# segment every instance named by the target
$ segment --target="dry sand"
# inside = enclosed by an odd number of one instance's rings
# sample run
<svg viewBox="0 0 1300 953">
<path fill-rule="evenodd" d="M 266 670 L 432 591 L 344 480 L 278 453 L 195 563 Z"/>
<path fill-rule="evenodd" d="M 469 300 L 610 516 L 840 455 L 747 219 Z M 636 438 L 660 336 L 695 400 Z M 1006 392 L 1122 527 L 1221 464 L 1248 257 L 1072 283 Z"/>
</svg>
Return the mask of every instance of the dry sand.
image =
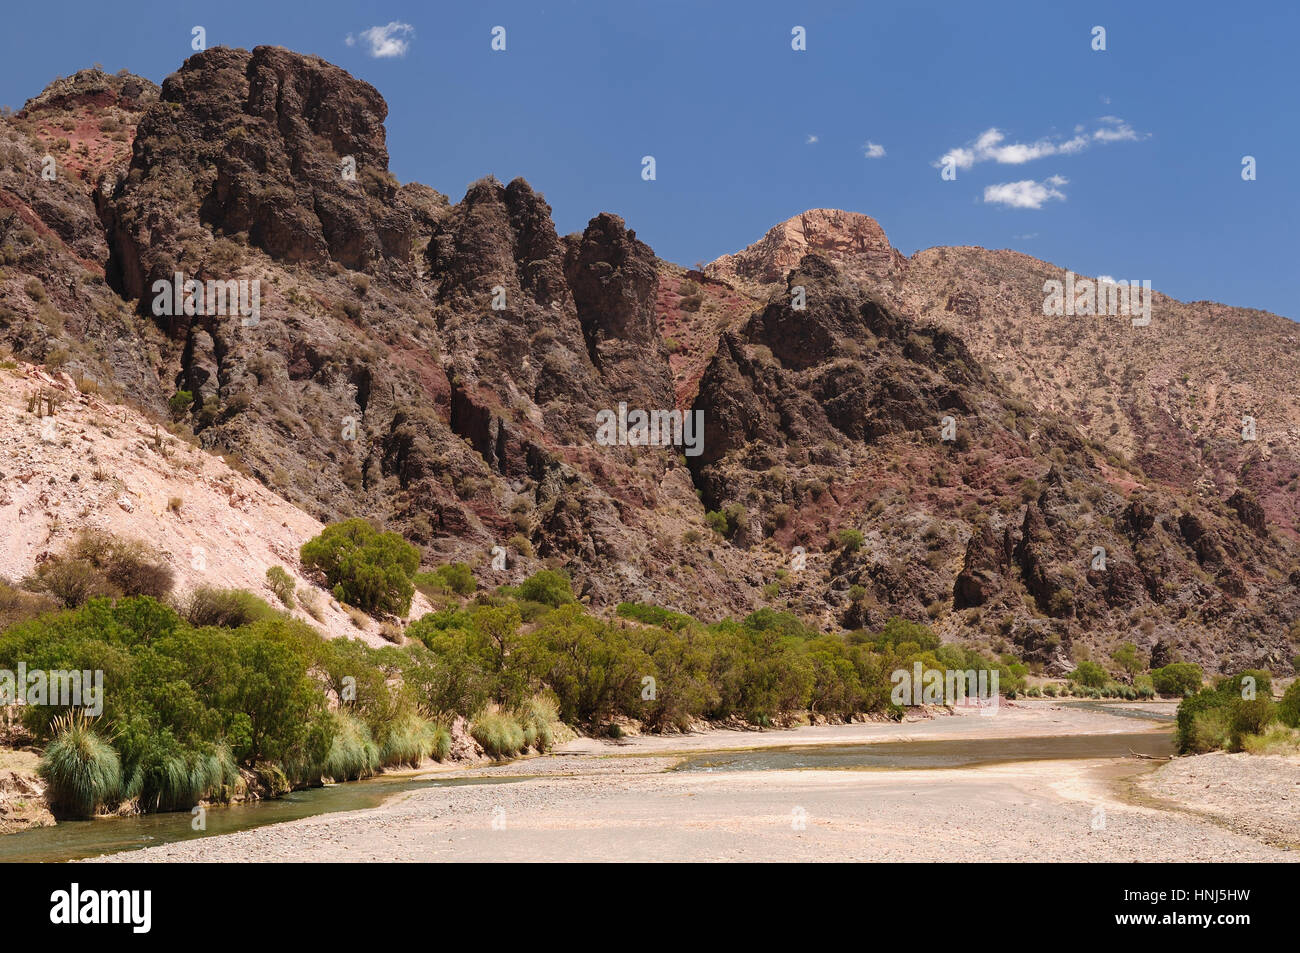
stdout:
<svg viewBox="0 0 1300 953">
<path fill-rule="evenodd" d="M 1156 764 L 1128 758 L 1008 763 L 942 770 L 778 770 L 663 773 L 685 753 L 750 747 L 1143 731 L 1151 723 L 1047 703 L 1028 703 L 985 717 L 969 713 L 914 723 L 814 727 L 772 732 L 714 731 L 690 736 L 632 738 L 618 744 L 579 738 L 551 756 L 458 773 L 523 778 L 506 784 L 432 788 L 398 795 L 377 809 L 332 814 L 104 858 L 117 861 L 793 861 L 1062 861 L 1294 860 L 1300 853 L 1242 822 L 1235 830 L 1222 818 L 1169 808 L 1145 792 L 1134 797 L 1135 777 L 1150 772 Z M 1238 823 L 1249 816 L 1252 804 L 1295 807 L 1298 800 L 1239 793 Z M 1300 779 L 1300 764 L 1269 766 L 1294 781 Z M 1198 759 L 1183 759 L 1178 769 L 1195 778 Z"/>
</svg>

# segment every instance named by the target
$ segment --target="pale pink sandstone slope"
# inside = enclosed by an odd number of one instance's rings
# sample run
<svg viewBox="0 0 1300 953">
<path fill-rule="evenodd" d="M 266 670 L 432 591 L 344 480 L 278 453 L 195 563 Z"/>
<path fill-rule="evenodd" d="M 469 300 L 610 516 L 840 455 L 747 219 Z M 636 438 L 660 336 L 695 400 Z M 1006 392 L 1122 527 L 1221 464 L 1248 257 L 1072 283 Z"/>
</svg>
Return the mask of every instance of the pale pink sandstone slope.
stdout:
<svg viewBox="0 0 1300 953">
<path fill-rule="evenodd" d="M 329 637 L 360 636 L 373 645 L 385 644 L 373 619 L 359 632 L 341 606 L 304 577 L 297 555 L 300 545 L 322 530 L 321 523 L 210 454 L 176 438 L 132 410 L 78 392 L 71 378 L 22 363 L 13 370 L 0 370 L 0 575 L 17 583 L 50 553 L 58 553 L 82 527 L 104 529 L 123 537 L 139 539 L 166 560 L 176 574 L 176 595 L 182 596 L 200 585 L 246 589 L 277 605 L 264 577 L 268 566 L 281 565 L 294 577 L 299 591 L 313 588 L 323 615 L 319 623 L 298 607 L 293 614 Z M 48 393 L 58 399 L 56 415 L 47 419 L 27 410 L 30 395 Z M 430 610 L 427 602 L 417 594 L 410 618 Z M 174 512 L 168 505 L 173 498 L 181 502 Z"/>
</svg>

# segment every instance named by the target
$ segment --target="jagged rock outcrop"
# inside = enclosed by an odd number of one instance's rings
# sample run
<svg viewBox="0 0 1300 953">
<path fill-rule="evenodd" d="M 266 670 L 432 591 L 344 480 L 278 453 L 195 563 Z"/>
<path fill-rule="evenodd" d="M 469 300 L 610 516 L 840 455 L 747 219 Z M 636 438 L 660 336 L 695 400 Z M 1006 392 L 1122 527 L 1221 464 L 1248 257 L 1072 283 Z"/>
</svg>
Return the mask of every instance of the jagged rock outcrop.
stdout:
<svg viewBox="0 0 1300 953">
<path fill-rule="evenodd" d="M 115 242 L 109 275 L 129 296 L 143 298 L 154 280 L 168 278 L 184 264 L 175 252 L 186 243 L 181 231 L 196 224 L 226 238 L 246 233 L 248 242 L 277 261 L 319 263 L 332 260 L 352 269 L 367 269 L 384 260 L 406 262 L 414 230 L 411 215 L 397 200 L 397 185 L 389 174 L 383 122 L 388 107 L 375 89 L 325 61 L 273 47 L 258 47 L 252 51 L 216 47 L 194 55 L 163 83 L 159 102 L 147 110 L 138 127 L 130 170 L 104 209 Z"/>
<path fill-rule="evenodd" d="M 725 255 L 711 263 L 705 271 L 712 276 L 762 284 L 778 282 L 808 254 L 816 254 L 833 261 L 848 279 L 858 281 L 887 279 L 905 266 L 906 259 L 891 246 L 883 230 L 875 220 L 863 214 L 830 209 L 812 209 L 772 227 L 761 240 L 732 255 Z"/>
</svg>

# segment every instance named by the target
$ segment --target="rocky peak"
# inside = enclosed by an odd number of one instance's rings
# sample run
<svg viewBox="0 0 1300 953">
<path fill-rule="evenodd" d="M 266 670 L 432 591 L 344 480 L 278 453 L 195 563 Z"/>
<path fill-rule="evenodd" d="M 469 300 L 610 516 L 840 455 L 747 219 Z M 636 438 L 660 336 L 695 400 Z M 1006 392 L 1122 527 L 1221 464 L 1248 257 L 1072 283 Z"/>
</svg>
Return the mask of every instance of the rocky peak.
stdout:
<svg viewBox="0 0 1300 953">
<path fill-rule="evenodd" d="M 70 76 L 55 79 L 38 95 L 28 100 L 18 115 L 21 119 L 49 109 L 63 109 L 73 105 L 92 104 L 102 108 L 112 106 L 139 111 L 158 100 L 159 87 L 147 79 L 123 70 L 116 74 L 109 74 L 98 68 L 79 70 Z"/>
<path fill-rule="evenodd" d="M 807 254 L 814 253 L 832 261 L 848 279 L 859 281 L 886 279 L 905 264 L 905 258 L 892 248 L 882 228 L 875 220 L 864 214 L 831 209 L 812 209 L 782 222 L 771 228 L 763 238 L 738 253 L 723 256 L 706 266 L 705 272 L 713 277 L 763 284 L 778 282 Z"/>
<path fill-rule="evenodd" d="M 140 296 L 149 281 L 172 273 L 180 231 L 199 223 L 226 237 L 246 233 L 249 243 L 281 262 L 322 262 L 330 259 L 354 269 L 372 268 L 384 260 L 403 265 L 409 256 L 413 227 L 410 211 L 397 198 L 396 182 L 388 172 L 383 122 L 388 108 L 374 87 L 317 58 L 267 46 L 246 50 L 215 47 L 191 57 L 163 83 L 161 98 L 140 120 L 129 171 L 104 211 L 119 251 L 110 273 L 130 296 Z"/>
</svg>

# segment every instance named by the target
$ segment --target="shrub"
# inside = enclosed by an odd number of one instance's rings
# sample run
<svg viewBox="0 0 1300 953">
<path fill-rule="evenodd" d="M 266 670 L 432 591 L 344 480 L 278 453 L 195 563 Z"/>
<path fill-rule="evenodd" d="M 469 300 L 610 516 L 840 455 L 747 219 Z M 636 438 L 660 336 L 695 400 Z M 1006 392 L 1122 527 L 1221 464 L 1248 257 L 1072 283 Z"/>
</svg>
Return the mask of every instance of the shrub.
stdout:
<svg viewBox="0 0 1300 953">
<path fill-rule="evenodd" d="M 338 599 L 368 612 L 378 611 L 404 615 L 408 612 L 414 591 L 413 577 L 419 564 L 419 550 L 394 532 L 381 532 L 362 519 L 351 519 L 325 527 L 321 534 L 303 545 L 300 553 L 303 565 L 321 572 Z"/>
<path fill-rule="evenodd" d="M 141 810 L 152 812 L 190 809 L 206 798 L 220 794 L 240 780 L 232 752 L 223 744 L 187 749 L 178 743 L 169 731 L 151 738 L 145 750 L 136 760 L 124 792 L 138 800 Z"/>
<path fill-rule="evenodd" d="M 104 531 L 82 530 L 62 553 L 43 562 L 22 584 L 30 591 L 48 593 L 65 608 L 75 608 L 98 596 L 148 596 L 161 599 L 170 593 L 174 583 L 173 571 L 165 563 L 152 559 L 143 543 L 122 539 Z"/>
<path fill-rule="evenodd" d="M 1202 753 L 1229 748 L 1231 741 L 1231 729 L 1229 713 L 1223 708 L 1211 708 L 1195 713 L 1190 719 L 1188 731 L 1180 743 L 1179 748 L 1182 753 Z"/>
<path fill-rule="evenodd" d="M 168 401 L 169 410 L 173 418 L 177 420 L 183 418 L 194 402 L 194 397 L 192 392 L 184 390 L 178 390 Z"/>
<path fill-rule="evenodd" d="M 269 604 L 251 593 L 236 589 L 221 589 L 210 587 L 199 587 L 192 592 L 184 608 L 185 619 L 193 626 L 206 627 L 239 628 L 261 620 L 275 617 L 276 613 Z"/>
<path fill-rule="evenodd" d="M 554 701 L 544 695 L 534 695 L 523 704 L 516 714 L 518 720 L 524 731 L 526 744 L 540 753 L 548 751 L 553 743 L 553 724 L 559 720 L 558 709 Z"/>
<path fill-rule="evenodd" d="M 4 630 L 13 624 L 35 618 L 44 613 L 54 610 L 57 606 L 55 601 L 49 594 L 33 594 L 15 587 L 0 578 L 0 630 Z"/>
<path fill-rule="evenodd" d="M 1231 748 L 1238 751 L 1242 750 L 1244 739 L 1249 736 L 1262 734 L 1268 725 L 1277 718 L 1276 707 L 1269 696 L 1261 696 L 1251 700 L 1235 699 L 1231 709 Z"/>
<path fill-rule="evenodd" d="M 121 788 L 121 766 L 117 751 L 93 731 L 84 715 L 68 713 L 54 720 L 55 737 L 42 754 L 37 773 L 47 784 L 46 797 L 52 812 L 59 816 L 73 818 L 90 818 L 100 807 L 113 803 L 119 796 Z"/>
<path fill-rule="evenodd" d="M 1270 672 L 1260 670 L 1246 670 L 1238 674 L 1221 679 L 1216 683 L 1216 689 L 1222 693 L 1234 695 L 1241 698 L 1246 699 L 1244 682 L 1248 679 L 1252 680 L 1249 687 L 1254 690 L 1250 693 L 1258 697 L 1271 698 L 1272 684 Z"/>
<path fill-rule="evenodd" d="M 380 765 L 380 752 L 364 722 L 352 715 L 341 711 L 336 711 L 332 713 L 333 731 L 332 737 L 322 770 L 322 775 L 337 781 L 350 781 L 372 776 Z"/>
<path fill-rule="evenodd" d="M 1300 728 L 1300 679 L 1297 679 L 1288 687 L 1277 707 L 1277 712 L 1279 720 L 1291 728 Z"/>
<path fill-rule="evenodd" d="M 476 717 L 471 724 L 470 734 L 480 744 L 488 755 L 497 760 L 513 757 L 526 749 L 524 728 L 512 717 L 497 710 L 485 710 Z"/>
<path fill-rule="evenodd" d="M 271 589 L 286 609 L 292 609 L 294 605 L 294 593 L 296 586 L 295 581 L 283 567 L 276 565 L 268 568 L 266 572 L 266 578 Z"/>
<path fill-rule="evenodd" d="M 1204 678 L 1201 667 L 1193 663 L 1183 663 L 1175 662 L 1158 669 L 1152 670 L 1151 675 L 1154 689 L 1161 695 L 1174 695 L 1181 696 L 1198 690 L 1202 685 Z"/>
<path fill-rule="evenodd" d="M 1125 642 L 1111 654 L 1111 658 L 1119 667 L 1130 675 L 1134 675 L 1144 666 L 1135 645 L 1131 642 Z"/>
<path fill-rule="evenodd" d="M 407 713 L 390 726 L 380 749 L 380 763 L 386 767 L 405 765 L 417 768 L 426 758 L 432 757 L 441 761 L 450 747 L 450 735 L 445 729 L 412 713 Z"/>
<path fill-rule="evenodd" d="M 314 589 L 306 589 L 296 595 L 297 601 L 300 607 L 317 622 L 324 621 L 324 610 L 320 602 L 320 597 Z"/>
<path fill-rule="evenodd" d="M 431 572 L 421 573 L 415 577 L 415 585 L 423 590 L 438 592 L 452 592 L 458 595 L 465 596 L 472 594 L 478 586 L 467 563 L 458 562 L 440 566 Z"/>
<path fill-rule="evenodd" d="M 654 606 L 637 603 L 619 603 L 615 613 L 621 617 L 631 619 L 646 624 L 676 631 L 691 623 L 693 619 L 688 615 Z"/>
<path fill-rule="evenodd" d="M 1246 736 L 1243 740 L 1243 749 L 1252 754 L 1276 754 L 1293 757 L 1300 753 L 1300 732 L 1281 724 L 1272 723 L 1261 734 Z"/>
<path fill-rule="evenodd" d="M 839 547 L 846 553 L 856 553 L 860 548 L 865 539 L 864 535 L 860 530 L 849 528 L 843 528 L 838 531 L 836 535 L 836 541 Z"/>
<path fill-rule="evenodd" d="M 1106 685 L 1108 678 L 1107 674 L 1103 668 L 1095 662 L 1086 660 L 1079 662 L 1075 670 L 1069 674 L 1070 680 L 1086 687 L 1093 688 L 1100 688 Z"/>
<path fill-rule="evenodd" d="M 541 570 L 526 579 L 519 587 L 520 598 L 541 603 L 552 608 L 575 602 L 568 575 L 552 570 Z"/>
<path fill-rule="evenodd" d="M 744 506 L 738 503 L 733 503 L 718 511 L 708 511 L 705 516 L 706 522 L 715 533 L 729 539 L 748 521 L 748 511 Z"/>
<path fill-rule="evenodd" d="M 35 572 L 23 580 L 23 587 L 32 592 L 46 594 L 62 608 L 77 608 L 93 598 L 116 594 L 96 568 L 85 560 L 72 560 L 55 557 L 38 566 Z"/>
</svg>

